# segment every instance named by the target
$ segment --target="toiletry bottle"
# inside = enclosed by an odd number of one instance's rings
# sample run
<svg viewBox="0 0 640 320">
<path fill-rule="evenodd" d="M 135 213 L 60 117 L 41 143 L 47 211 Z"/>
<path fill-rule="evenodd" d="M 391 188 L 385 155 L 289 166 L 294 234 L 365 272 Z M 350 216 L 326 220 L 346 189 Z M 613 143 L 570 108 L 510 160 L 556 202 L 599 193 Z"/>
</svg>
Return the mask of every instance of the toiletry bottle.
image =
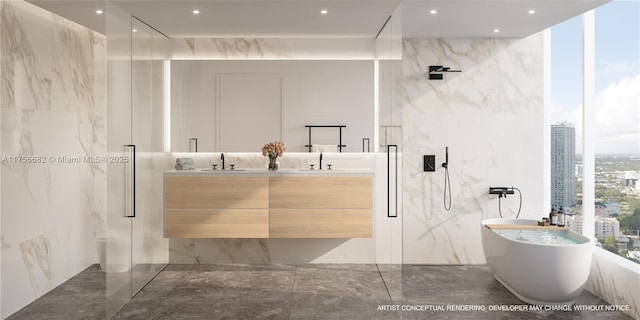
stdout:
<svg viewBox="0 0 640 320">
<path fill-rule="evenodd" d="M 561 206 L 557 214 L 557 223 L 558 227 L 564 227 L 565 225 L 565 214 L 563 209 L 562 206 Z"/>
<path fill-rule="evenodd" d="M 554 208 L 552 207 L 551 211 L 549 215 L 550 225 L 555 226 L 553 225 L 557 225 L 557 214 Z"/>
</svg>

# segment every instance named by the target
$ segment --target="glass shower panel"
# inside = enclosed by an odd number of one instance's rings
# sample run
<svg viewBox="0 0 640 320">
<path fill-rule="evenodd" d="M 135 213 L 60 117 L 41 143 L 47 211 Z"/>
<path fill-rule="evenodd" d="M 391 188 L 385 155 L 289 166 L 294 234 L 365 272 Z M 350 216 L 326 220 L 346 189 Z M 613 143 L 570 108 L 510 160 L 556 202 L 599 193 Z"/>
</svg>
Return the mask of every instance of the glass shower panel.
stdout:
<svg viewBox="0 0 640 320">
<path fill-rule="evenodd" d="M 376 40 L 376 48 L 378 96 L 377 125 L 378 126 L 376 164 L 376 209 L 376 260 L 390 298 L 390 305 L 396 306 L 404 304 L 402 270 L 403 272 L 403 259 L 402 236 L 403 232 L 402 197 L 402 148 L 401 130 L 402 118 L 399 106 L 400 96 L 397 84 L 400 78 L 401 67 L 400 62 L 401 54 L 400 31 L 400 6 L 393 14 L 382 29 Z M 388 319 L 402 319 L 401 309 L 394 309 L 386 315 Z"/>
<path fill-rule="evenodd" d="M 154 213 L 151 209 L 152 199 L 148 187 L 151 176 L 150 172 L 152 151 L 151 140 L 151 129 L 153 121 L 150 117 L 153 113 L 153 102 L 152 37 L 153 30 L 148 26 L 132 16 L 131 77 L 132 81 L 131 102 L 131 116 L 132 144 L 136 146 L 135 159 L 136 166 L 135 171 L 136 182 L 135 187 L 135 199 L 136 217 L 132 221 L 132 294 L 134 295 L 146 285 L 154 277 L 153 256 L 153 227 Z"/>
<path fill-rule="evenodd" d="M 131 179 L 132 168 L 131 164 L 115 163 L 107 163 L 107 208 L 106 227 L 107 243 L 106 298 L 105 305 L 107 318 L 111 316 L 121 308 L 131 297 L 131 255 L 132 235 L 131 231 L 132 219 L 126 216 L 133 214 Z M 110 3 L 107 3 L 105 12 L 106 18 L 107 54 L 107 149 L 109 156 L 120 157 L 130 157 L 129 150 L 125 146 L 131 144 L 131 16 Z"/>
<path fill-rule="evenodd" d="M 132 222 L 132 290 L 134 295 L 146 285 L 168 262 L 168 240 L 163 238 L 162 221 L 163 214 L 162 183 L 163 171 L 168 160 L 168 154 L 164 153 L 165 77 L 166 60 L 168 60 L 168 38 L 138 19 L 132 17 L 132 142 L 136 147 L 136 185 L 135 189 L 136 201 L 136 218 Z"/>
<path fill-rule="evenodd" d="M 152 104 L 149 118 L 152 124 L 148 136 L 151 149 L 151 166 L 153 170 L 147 186 L 142 187 L 150 190 L 153 197 L 150 208 L 154 218 L 152 222 L 153 256 L 153 266 L 156 274 L 162 270 L 169 262 L 169 238 L 164 238 L 163 203 L 163 171 L 167 169 L 166 165 L 171 162 L 170 147 L 169 142 L 170 138 L 168 126 L 170 122 L 170 93 L 170 39 L 153 29 L 152 36 Z"/>
<path fill-rule="evenodd" d="M 111 317 L 146 285 L 168 263 L 168 241 L 162 236 L 162 171 L 169 155 L 163 151 L 164 95 L 165 61 L 168 56 L 168 39 L 149 26 L 111 4 L 107 10 L 108 70 L 107 146 L 109 154 L 129 160 L 125 163 L 110 162 L 107 167 L 107 235 L 109 239 L 107 243 L 107 288 L 106 303 L 107 317 Z"/>
</svg>

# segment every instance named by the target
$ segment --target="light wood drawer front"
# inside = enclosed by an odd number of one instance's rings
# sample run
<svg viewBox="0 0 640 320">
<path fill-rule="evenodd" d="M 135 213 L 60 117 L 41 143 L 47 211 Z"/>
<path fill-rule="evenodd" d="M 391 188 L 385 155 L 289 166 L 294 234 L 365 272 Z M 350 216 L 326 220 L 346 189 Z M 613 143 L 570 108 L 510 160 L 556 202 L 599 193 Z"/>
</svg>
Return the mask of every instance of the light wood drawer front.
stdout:
<svg viewBox="0 0 640 320">
<path fill-rule="evenodd" d="M 267 209 L 269 202 L 269 182 L 268 177 L 201 177 L 187 176 L 185 177 L 165 177 L 165 208 L 169 209 L 180 208 L 234 208 Z"/>
<path fill-rule="evenodd" d="M 368 209 L 372 208 L 372 177 L 270 177 L 270 208 L 281 209 L 309 208 L 314 209 L 347 208 L 348 209 Z"/>
<path fill-rule="evenodd" d="M 176 238 L 269 238 L 269 224 L 268 210 L 264 209 L 219 209 L 197 210 L 170 210 L 165 210 L 165 237 Z"/>
<path fill-rule="evenodd" d="M 372 210 L 368 209 L 297 209 L 293 210 L 283 209 L 271 209 L 269 216 L 269 230 L 270 238 L 372 238 Z"/>
</svg>

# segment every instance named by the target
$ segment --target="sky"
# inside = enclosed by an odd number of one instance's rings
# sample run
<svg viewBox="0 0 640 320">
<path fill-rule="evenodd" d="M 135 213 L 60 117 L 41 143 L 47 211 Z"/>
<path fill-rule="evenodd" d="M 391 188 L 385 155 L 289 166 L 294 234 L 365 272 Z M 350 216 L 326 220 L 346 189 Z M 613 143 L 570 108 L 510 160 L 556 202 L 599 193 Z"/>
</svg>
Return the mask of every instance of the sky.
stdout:
<svg viewBox="0 0 640 320">
<path fill-rule="evenodd" d="M 597 8 L 595 14 L 595 89 L 596 153 L 640 153 L 640 0 L 617 0 Z M 553 27 L 551 31 L 551 122 L 570 121 L 576 128 L 576 143 L 577 153 L 581 153 L 582 139 L 582 27 L 582 17 L 578 16 Z"/>
</svg>

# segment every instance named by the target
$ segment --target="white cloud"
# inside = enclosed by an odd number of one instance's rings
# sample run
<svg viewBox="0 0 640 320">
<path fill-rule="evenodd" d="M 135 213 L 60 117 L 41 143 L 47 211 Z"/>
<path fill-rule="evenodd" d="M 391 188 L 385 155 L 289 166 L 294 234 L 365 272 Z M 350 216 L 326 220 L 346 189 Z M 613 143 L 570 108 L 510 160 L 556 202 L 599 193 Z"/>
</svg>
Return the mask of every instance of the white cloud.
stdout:
<svg viewBox="0 0 640 320">
<path fill-rule="evenodd" d="M 640 153 L 640 73 L 634 77 L 626 78 L 618 82 L 611 85 L 598 93 L 595 100 L 596 115 L 596 153 Z"/>
<path fill-rule="evenodd" d="M 634 77 L 626 78 L 608 87 L 597 93 L 595 101 L 595 120 L 596 128 L 595 135 L 596 141 L 595 153 L 640 153 L 640 73 Z M 582 148 L 582 105 L 570 107 L 552 104 L 550 118 L 552 123 L 567 121 L 573 123 L 576 129 L 576 148 L 579 154 Z"/>
<path fill-rule="evenodd" d="M 603 60 L 599 64 L 599 68 L 607 75 L 617 77 L 632 75 L 636 73 L 640 68 L 638 61 L 636 61 L 629 63 L 624 62 Z"/>
</svg>

